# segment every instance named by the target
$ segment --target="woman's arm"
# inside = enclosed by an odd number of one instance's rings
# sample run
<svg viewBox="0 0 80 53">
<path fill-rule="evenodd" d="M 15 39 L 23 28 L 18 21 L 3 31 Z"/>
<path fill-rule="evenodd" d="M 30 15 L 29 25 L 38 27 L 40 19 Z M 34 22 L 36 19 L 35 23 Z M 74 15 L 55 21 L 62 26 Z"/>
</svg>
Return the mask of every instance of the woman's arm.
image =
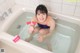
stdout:
<svg viewBox="0 0 80 53">
<path fill-rule="evenodd" d="M 50 31 L 48 35 L 46 36 L 50 36 L 53 32 L 55 28 L 55 21 L 52 19 L 49 23 L 50 27 Z"/>
<path fill-rule="evenodd" d="M 50 27 L 49 33 L 48 34 L 43 36 L 45 38 L 52 35 L 55 28 L 55 21 L 54 20 L 50 20 L 50 22 L 48 22 L 48 24 Z"/>
<path fill-rule="evenodd" d="M 32 22 L 36 22 L 36 20 L 34 16 L 30 22 L 31 22 L 30 24 L 29 31 L 31 34 L 34 30 L 35 26 L 36 25 L 32 23 Z"/>
<path fill-rule="evenodd" d="M 30 25 L 34 27 L 37 23 L 37 21 L 36 17 L 33 17 L 31 21 L 31 24 Z"/>
</svg>

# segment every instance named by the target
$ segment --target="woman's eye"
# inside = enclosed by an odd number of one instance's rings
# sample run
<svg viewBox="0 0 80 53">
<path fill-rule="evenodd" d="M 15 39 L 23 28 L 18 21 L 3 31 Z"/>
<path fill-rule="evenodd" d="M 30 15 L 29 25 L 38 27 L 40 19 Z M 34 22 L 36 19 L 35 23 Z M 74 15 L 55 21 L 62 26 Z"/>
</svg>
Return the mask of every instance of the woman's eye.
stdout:
<svg viewBox="0 0 80 53">
<path fill-rule="evenodd" d="M 41 14 L 36 14 L 39 15 Z"/>
</svg>

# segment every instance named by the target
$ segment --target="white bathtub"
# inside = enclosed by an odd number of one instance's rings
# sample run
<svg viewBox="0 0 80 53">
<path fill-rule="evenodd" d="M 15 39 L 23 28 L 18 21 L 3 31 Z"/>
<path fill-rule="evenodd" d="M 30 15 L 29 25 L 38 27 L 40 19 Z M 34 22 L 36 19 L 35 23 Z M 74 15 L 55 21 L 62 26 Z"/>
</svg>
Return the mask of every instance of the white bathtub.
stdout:
<svg viewBox="0 0 80 53">
<path fill-rule="evenodd" d="M 12 41 L 14 37 L 4 32 L 0 32 L 0 50 L 1 48 L 4 49 L 5 53 L 43 53 L 41 52 L 48 53 L 52 53 L 49 51 L 47 51 L 41 48 L 39 48 L 33 45 L 28 43 L 21 40 L 20 40 L 16 43 L 15 43 Z"/>
<path fill-rule="evenodd" d="M 13 42 L 13 38 L 15 38 L 13 36 L 7 33 L 6 32 L 14 21 L 18 18 L 16 17 L 25 11 L 22 10 L 22 7 L 17 7 L 13 9 L 13 13 L 10 15 L 12 16 L 10 16 L 7 18 L 6 18 L 5 22 L 0 30 L 0 50 L 2 47 L 5 51 L 5 53 L 13 53 L 11 52 L 16 53 L 53 53 L 49 51 L 36 46 L 26 42 L 22 40 L 20 40 L 16 43 Z M 6 27 L 5 28 L 5 26 L 6 26 Z M 2 33 L 2 31 L 3 31 L 3 32 Z"/>
<path fill-rule="evenodd" d="M 80 20 L 72 17 L 67 16 L 60 14 L 50 12 L 50 14 L 54 15 L 53 14 L 55 15 L 52 17 L 55 17 L 56 23 L 56 29 L 57 33 L 55 33 L 55 37 L 56 38 L 52 39 L 56 41 L 52 41 L 55 48 L 55 49 L 54 53 L 75 53 L 76 48 L 78 43 L 79 37 L 80 27 L 79 29 L 80 23 L 79 25 L 80 21 Z M 13 46 L 9 46 L 14 49 L 15 48 L 16 48 L 15 51 L 17 50 L 17 53 L 19 52 L 24 53 L 28 53 L 26 52 L 31 53 L 53 53 L 49 51 L 36 46 L 26 42 L 22 40 L 18 41 L 17 43 L 13 43 L 12 40 L 13 36 L 10 35 L 14 35 L 9 33 L 9 32 L 13 32 L 17 33 L 14 31 L 10 31 L 11 27 L 12 27 L 14 22 L 18 19 L 19 19 L 19 16 L 25 12 L 34 12 L 30 10 L 28 10 L 25 8 L 24 8 L 18 7 L 20 8 L 15 8 L 15 11 L 13 8 L 13 14 L 7 18 L 1 29 L 1 31 L 5 32 L 7 33 L 1 33 L 1 35 L 4 35 L 0 37 L 1 38 L 1 42 L 3 45 L 11 43 L 9 44 Z M 14 46 L 19 46 L 17 48 Z M 8 33 L 10 34 L 7 34 Z M 9 38 L 11 39 L 8 39 Z M 7 41 L 4 41 L 5 40 Z M 6 43 L 3 43 L 4 42 Z"/>
</svg>

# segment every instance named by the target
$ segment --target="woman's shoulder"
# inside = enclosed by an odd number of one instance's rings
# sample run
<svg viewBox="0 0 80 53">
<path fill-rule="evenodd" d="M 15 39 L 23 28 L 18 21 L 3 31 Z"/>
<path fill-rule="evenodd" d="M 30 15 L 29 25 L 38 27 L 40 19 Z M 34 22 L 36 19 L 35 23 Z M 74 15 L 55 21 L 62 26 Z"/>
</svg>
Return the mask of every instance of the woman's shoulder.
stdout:
<svg viewBox="0 0 80 53">
<path fill-rule="evenodd" d="M 49 15 L 47 20 L 48 24 L 56 23 L 55 22 L 55 20 L 50 16 Z"/>
<path fill-rule="evenodd" d="M 48 20 L 51 21 L 56 21 L 52 18 L 54 17 L 48 16 Z"/>
<path fill-rule="evenodd" d="M 51 18 L 53 18 L 49 15 L 46 17 Z"/>
</svg>

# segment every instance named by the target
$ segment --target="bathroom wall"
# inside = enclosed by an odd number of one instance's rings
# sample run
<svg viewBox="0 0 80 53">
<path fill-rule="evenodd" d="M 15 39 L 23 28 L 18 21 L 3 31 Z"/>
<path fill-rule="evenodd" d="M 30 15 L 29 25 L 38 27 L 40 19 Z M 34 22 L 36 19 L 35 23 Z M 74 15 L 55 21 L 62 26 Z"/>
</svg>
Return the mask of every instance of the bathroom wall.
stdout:
<svg viewBox="0 0 80 53">
<path fill-rule="evenodd" d="M 0 0 L 0 17 L 3 13 L 3 12 L 7 11 L 8 8 L 12 7 L 15 3 L 16 2 L 18 4 L 23 5 L 27 7 L 29 9 L 35 10 L 36 6 L 39 4 L 45 4 L 47 7 L 49 11 L 58 13 L 63 14 L 70 16 L 73 16 L 73 18 L 79 18 L 80 20 L 79 16 L 80 18 L 80 0 Z M 14 3 L 14 1 L 15 1 L 15 2 Z"/>
<path fill-rule="evenodd" d="M 48 10 L 52 11 L 53 12 L 60 13 L 61 15 L 61 13 L 69 16 L 73 16 L 75 19 L 75 17 L 80 19 L 79 16 L 80 18 L 80 0 L 16 0 L 16 3 L 19 4 L 24 5 L 28 8 L 35 10 L 36 6 L 39 4 L 45 4 L 47 6 Z"/>
<path fill-rule="evenodd" d="M 1 27 L 3 23 L 11 13 L 11 8 L 15 5 L 15 1 L 13 0 L 0 0 L 0 27 Z"/>
<path fill-rule="evenodd" d="M 73 16 L 75 19 L 75 17 L 80 19 L 79 17 L 80 17 L 79 13 L 80 15 L 80 0 L 51 0 L 51 5 L 52 9 L 55 9 L 51 11 L 53 11 L 64 14 L 69 16 Z M 52 6 L 53 6 L 53 7 L 52 8 Z"/>
<path fill-rule="evenodd" d="M 2 21 L 9 15 L 8 12 L 9 14 L 8 10 L 11 10 L 8 8 L 12 8 L 15 4 L 15 1 L 13 0 L 0 0 L 0 21 Z M 3 19 L 3 17 L 4 17 L 4 18 Z"/>
<path fill-rule="evenodd" d="M 41 0 L 15 0 L 16 2 L 16 4 L 23 5 L 27 7 L 27 9 L 35 10 L 36 6 L 40 4 L 44 4 L 45 3 Z"/>
</svg>

